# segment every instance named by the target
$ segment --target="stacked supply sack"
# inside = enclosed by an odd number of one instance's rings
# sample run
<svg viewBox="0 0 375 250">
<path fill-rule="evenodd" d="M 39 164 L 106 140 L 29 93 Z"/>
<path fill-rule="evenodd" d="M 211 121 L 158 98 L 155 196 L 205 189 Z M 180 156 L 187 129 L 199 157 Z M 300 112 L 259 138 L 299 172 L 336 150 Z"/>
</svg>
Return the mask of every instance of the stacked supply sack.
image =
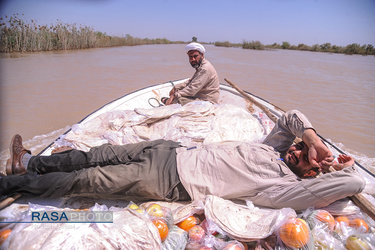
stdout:
<svg viewBox="0 0 375 250">
<path fill-rule="evenodd" d="M 139 204 L 131 202 L 124 208 L 100 206 L 96 205 L 85 211 L 111 211 L 113 215 L 113 223 L 52 223 L 48 224 L 30 223 L 31 213 L 37 211 L 78 211 L 73 209 L 44 206 L 29 204 L 28 206 L 20 205 L 18 210 L 15 203 L 11 208 L 0 211 L 1 224 L 0 243 L 2 234 L 8 237 L 2 241 L 1 249 L 161 249 L 165 250 L 186 249 L 194 250 L 203 249 L 219 250 L 224 249 L 355 249 L 375 249 L 375 238 L 373 233 L 374 221 L 361 212 L 349 200 L 337 202 L 324 209 L 308 209 L 298 214 L 291 208 L 275 209 L 268 209 L 256 207 L 250 202 L 239 204 L 214 196 L 207 196 L 205 199 L 188 203 L 150 202 Z"/>
</svg>

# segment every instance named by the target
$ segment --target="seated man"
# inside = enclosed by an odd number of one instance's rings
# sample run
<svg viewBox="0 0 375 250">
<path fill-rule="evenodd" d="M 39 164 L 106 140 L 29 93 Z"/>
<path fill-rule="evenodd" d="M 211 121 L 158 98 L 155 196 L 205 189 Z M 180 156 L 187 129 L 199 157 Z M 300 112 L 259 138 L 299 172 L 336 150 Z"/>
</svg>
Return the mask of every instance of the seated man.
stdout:
<svg viewBox="0 0 375 250">
<path fill-rule="evenodd" d="M 11 195 L 16 193 L 46 197 L 75 196 L 121 199 L 136 201 L 155 200 L 173 201 L 202 199 L 207 195 L 213 195 L 232 200 L 251 200 L 255 205 L 273 208 L 291 207 L 296 210 L 302 210 L 311 206 L 324 207 L 337 200 L 360 193 L 365 188 L 365 182 L 352 165 L 354 161 L 351 157 L 340 156 L 340 164 L 334 165 L 334 156 L 319 138 L 308 119 L 298 111 L 289 111 L 281 116 L 274 128 L 262 144 L 257 144 L 242 142 L 225 142 L 189 147 L 173 141 L 157 140 L 119 146 L 107 144 L 93 148 L 88 152 L 72 150 L 47 156 L 30 156 L 23 147 L 21 137 L 16 134 L 11 145 L 11 156 L 8 169 L 13 174 L 0 178 L 0 195 Z M 299 144 L 292 145 L 296 136 L 303 139 Z M 326 173 L 332 165 L 339 171 Z M 310 178 L 319 172 L 325 173 L 317 178 Z"/>
<path fill-rule="evenodd" d="M 176 86 L 171 90 L 169 94 L 169 98 L 162 98 L 162 102 L 167 105 L 174 103 L 179 103 L 184 106 L 186 103 L 199 99 L 197 100 L 209 101 L 213 103 L 218 103 L 219 97 L 219 79 L 215 69 L 208 60 L 204 58 L 205 49 L 202 45 L 198 43 L 193 42 L 188 44 L 185 49 L 188 55 L 191 66 L 196 69 L 196 71 L 192 78 L 187 81 Z"/>
</svg>

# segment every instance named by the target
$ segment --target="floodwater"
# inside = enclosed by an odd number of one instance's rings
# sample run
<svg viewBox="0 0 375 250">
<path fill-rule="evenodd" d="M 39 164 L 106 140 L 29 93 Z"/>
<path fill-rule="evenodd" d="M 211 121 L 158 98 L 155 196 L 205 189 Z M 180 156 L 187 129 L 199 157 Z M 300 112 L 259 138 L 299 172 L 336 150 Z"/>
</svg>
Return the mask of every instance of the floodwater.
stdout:
<svg viewBox="0 0 375 250">
<path fill-rule="evenodd" d="M 4 163 L 9 154 L 8 148 L 10 140 L 15 133 L 21 134 L 27 147 L 31 148 L 34 154 L 38 152 L 71 126 L 105 104 L 125 94 L 147 86 L 192 76 L 194 72 L 184 51 L 184 45 L 148 45 L 146 46 L 121 47 L 58 52 L 47 52 L 24 54 L 2 55 L 0 59 L 1 100 L 0 161 Z M 263 98 L 285 110 L 298 109 L 307 115 L 321 136 L 329 139 L 366 164 L 375 165 L 375 56 L 348 55 L 284 50 L 264 51 L 245 50 L 238 48 L 224 48 L 207 45 L 206 57 L 215 67 L 222 83 L 225 77 L 243 89 Z"/>
</svg>

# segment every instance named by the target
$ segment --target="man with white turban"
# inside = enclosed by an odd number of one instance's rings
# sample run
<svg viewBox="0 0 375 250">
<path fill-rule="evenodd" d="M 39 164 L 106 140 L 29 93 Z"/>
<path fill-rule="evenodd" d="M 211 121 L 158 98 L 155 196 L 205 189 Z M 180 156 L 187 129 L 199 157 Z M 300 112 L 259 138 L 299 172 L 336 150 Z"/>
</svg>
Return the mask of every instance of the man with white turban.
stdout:
<svg viewBox="0 0 375 250">
<path fill-rule="evenodd" d="M 219 79 L 216 70 L 208 60 L 204 58 L 205 50 L 204 46 L 196 42 L 192 42 L 186 46 L 185 50 L 189 58 L 189 61 L 192 67 L 196 69 L 196 71 L 192 78 L 185 82 L 175 86 L 169 93 L 169 98 L 165 97 L 162 98 L 162 102 L 167 105 L 175 103 L 180 103 L 182 106 L 191 101 L 198 100 L 209 101 L 213 103 L 218 103 L 219 97 Z"/>
</svg>

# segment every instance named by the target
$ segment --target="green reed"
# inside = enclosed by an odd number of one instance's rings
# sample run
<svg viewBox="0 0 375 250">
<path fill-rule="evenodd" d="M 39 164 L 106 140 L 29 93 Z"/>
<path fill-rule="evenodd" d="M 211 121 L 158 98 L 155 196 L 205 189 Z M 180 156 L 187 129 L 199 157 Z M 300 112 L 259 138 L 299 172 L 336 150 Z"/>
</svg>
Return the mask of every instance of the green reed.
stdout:
<svg viewBox="0 0 375 250">
<path fill-rule="evenodd" d="M 65 24 L 58 20 L 57 19 L 57 24 L 45 25 L 39 25 L 35 19 L 28 23 L 22 20 L 18 13 L 10 17 L 0 18 L 0 52 L 28 52 L 41 51 L 64 50 L 83 49 L 101 47 L 126 46 L 153 44 L 166 44 L 173 43 L 164 38 L 162 39 L 145 39 L 135 38 L 129 35 L 123 37 L 109 36 L 104 33 L 96 31 L 92 28 L 87 26 L 78 26 L 74 24 Z"/>
</svg>

